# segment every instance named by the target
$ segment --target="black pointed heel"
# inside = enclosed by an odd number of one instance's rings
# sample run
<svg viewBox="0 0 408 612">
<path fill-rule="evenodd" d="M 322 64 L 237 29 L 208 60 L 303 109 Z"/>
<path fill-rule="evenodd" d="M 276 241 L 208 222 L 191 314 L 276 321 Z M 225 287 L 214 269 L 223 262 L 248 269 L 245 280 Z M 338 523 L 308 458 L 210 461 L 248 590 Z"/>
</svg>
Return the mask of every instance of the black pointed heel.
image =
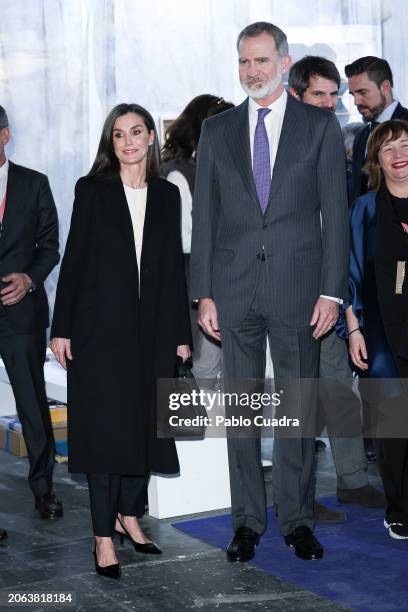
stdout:
<svg viewBox="0 0 408 612">
<path fill-rule="evenodd" d="M 96 552 L 96 545 L 92 552 L 95 562 L 95 570 L 98 575 L 105 577 L 116 579 L 120 579 L 120 567 L 119 563 L 103 567 L 98 564 Z"/>
<path fill-rule="evenodd" d="M 162 550 L 153 542 L 146 543 L 142 544 L 135 541 L 131 536 L 124 525 L 118 517 L 117 518 L 119 523 L 125 533 L 115 530 L 116 534 L 118 534 L 121 544 L 123 544 L 125 538 L 133 544 L 135 551 L 140 552 L 146 554 L 162 554 Z"/>
</svg>

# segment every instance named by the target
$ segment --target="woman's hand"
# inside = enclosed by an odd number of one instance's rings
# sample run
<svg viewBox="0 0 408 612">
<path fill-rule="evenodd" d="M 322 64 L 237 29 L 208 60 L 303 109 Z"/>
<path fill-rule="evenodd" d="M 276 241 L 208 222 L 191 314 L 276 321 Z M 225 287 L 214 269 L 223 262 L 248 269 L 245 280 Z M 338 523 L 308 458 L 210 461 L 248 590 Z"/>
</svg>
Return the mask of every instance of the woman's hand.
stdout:
<svg viewBox="0 0 408 612">
<path fill-rule="evenodd" d="M 72 361 L 73 357 L 71 351 L 71 340 L 64 338 L 52 338 L 50 345 L 50 347 L 57 360 L 62 366 L 62 367 L 67 370 L 66 359 L 67 358 Z"/>
<path fill-rule="evenodd" d="M 349 351 L 352 361 L 359 369 L 364 370 L 368 370 L 368 364 L 362 360 L 367 360 L 368 357 L 364 337 L 359 330 L 352 333 L 349 337 Z"/>
<path fill-rule="evenodd" d="M 179 345 L 177 348 L 177 356 L 182 357 L 183 361 L 184 362 L 191 357 L 191 350 L 189 345 Z"/>
</svg>

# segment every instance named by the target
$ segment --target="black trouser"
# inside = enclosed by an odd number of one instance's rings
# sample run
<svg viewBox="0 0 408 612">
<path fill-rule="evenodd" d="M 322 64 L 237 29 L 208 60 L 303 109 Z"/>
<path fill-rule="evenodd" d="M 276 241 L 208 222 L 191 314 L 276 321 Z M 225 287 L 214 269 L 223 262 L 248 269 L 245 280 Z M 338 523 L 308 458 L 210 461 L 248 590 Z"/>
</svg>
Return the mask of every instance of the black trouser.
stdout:
<svg viewBox="0 0 408 612">
<path fill-rule="evenodd" d="M 38 334 L 18 334 L 13 331 L 9 324 L 4 308 L 0 306 L 0 354 L 5 366 L 15 398 L 17 411 L 27 449 L 30 467 L 28 481 L 35 496 L 42 495 L 52 490 L 52 475 L 54 463 L 54 442 L 51 423 L 44 382 L 44 366 L 46 350 L 46 330 Z"/>
<path fill-rule="evenodd" d="M 114 534 L 116 517 L 118 513 L 127 516 L 134 516 L 140 518 L 144 513 L 148 480 L 148 476 L 125 476 L 113 474 L 103 474 L 87 473 L 90 498 L 90 503 L 94 535 L 101 537 L 112 537 Z"/>
<path fill-rule="evenodd" d="M 376 450 L 379 469 L 382 479 L 387 503 L 386 514 L 386 518 L 388 522 L 401 522 L 408 526 L 408 440 L 404 438 L 380 438 L 374 440 Z"/>
</svg>

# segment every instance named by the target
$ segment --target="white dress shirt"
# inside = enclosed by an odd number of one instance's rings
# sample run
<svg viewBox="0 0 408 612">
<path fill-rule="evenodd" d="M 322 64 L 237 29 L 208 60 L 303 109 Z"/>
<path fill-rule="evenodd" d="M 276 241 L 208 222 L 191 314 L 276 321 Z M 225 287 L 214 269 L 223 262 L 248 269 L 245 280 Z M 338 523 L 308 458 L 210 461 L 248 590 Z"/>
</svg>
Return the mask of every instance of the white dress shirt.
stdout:
<svg viewBox="0 0 408 612">
<path fill-rule="evenodd" d="M 147 196 L 147 187 L 143 188 L 132 188 L 126 185 L 124 185 L 125 192 L 130 214 L 132 222 L 135 246 L 139 276 L 139 282 L 140 280 L 140 266 L 143 238 L 143 234 Z"/>
<path fill-rule="evenodd" d="M 7 158 L 5 162 L 1 167 L 0 165 L 0 206 L 2 202 L 7 189 L 7 185 L 8 175 L 9 163 Z"/>
<path fill-rule="evenodd" d="M 181 172 L 174 170 L 168 174 L 167 179 L 179 188 L 181 201 L 181 225 L 182 245 L 183 253 L 188 254 L 191 252 L 192 221 L 192 198 L 187 180 L 186 179 Z"/>
<path fill-rule="evenodd" d="M 280 97 L 267 107 L 271 110 L 264 118 L 265 127 L 268 135 L 270 156 L 271 179 L 273 175 L 273 169 L 275 162 L 285 112 L 287 103 L 287 93 L 285 89 Z M 258 119 L 258 110 L 265 107 L 260 106 L 254 99 L 249 98 L 248 108 L 249 120 L 249 128 L 251 155 L 252 165 L 253 163 L 253 154 L 255 131 Z M 334 301 L 340 304 L 344 303 L 341 299 L 330 296 L 320 295 L 323 297 Z"/>
<path fill-rule="evenodd" d="M 398 104 L 398 100 L 394 100 L 389 106 L 385 108 L 376 120 L 376 122 L 381 123 L 391 119 L 394 112 Z"/>
<path fill-rule="evenodd" d="M 281 96 L 266 108 L 272 110 L 265 116 L 264 121 L 268 136 L 270 153 L 270 157 L 271 177 L 272 175 L 279 141 L 281 133 L 282 125 L 287 103 L 287 93 L 285 89 Z M 253 154 L 255 130 L 258 120 L 258 110 L 265 107 L 260 106 L 254 99 L 249 98 L 248 110 L 249 116 L 249 129 L 251 153 L 252 164 L 253 162 Z"/>
</svg>

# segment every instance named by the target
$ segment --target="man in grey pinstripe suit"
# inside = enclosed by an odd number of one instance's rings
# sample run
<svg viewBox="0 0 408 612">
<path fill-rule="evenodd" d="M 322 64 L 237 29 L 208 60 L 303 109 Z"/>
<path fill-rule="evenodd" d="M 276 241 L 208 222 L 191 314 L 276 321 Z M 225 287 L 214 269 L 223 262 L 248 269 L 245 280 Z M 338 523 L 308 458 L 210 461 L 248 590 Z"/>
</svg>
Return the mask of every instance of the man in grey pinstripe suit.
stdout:
<svg viewBox="0 0 408 612">
<path fill-rule="evenodd" d="M 273 24 L 262 22 L 246 27 L 238 36 L 240 82 L 249 97 L 241 105 L 206 121 L 203 126 L 199 148 L 195 193 L 193 203 L 193 227 L 191 269 L 193 297 L 199 300 L 199 322 L 205 332 L 222 341 L 224 360 L 224 378 L 263 378 L 265 370 L 265 348 L 268 335 L 276 379 L 316 378 L 318 374 L 319 339 L 336 323 L 340 301 L 348 297 L 348 212 L 345 176 L 345 158 L 340 129 L 334 116 L 317 108 L 299 103 L 285 92 L 281 81 L 290 64 L 286 35 Z M 279 512 L 279 526 L 286 543 L 303 559 L 321 558 L 324 551 L 314 536 L 314 480 L 315 458 L 313 438 L 278 438 L 274 443 L 275 494 Z M 266 525 L 265 491 L 260 456 L 260 439 L 255 437 L 228 438 L 230 477 L 234 536 L 227 550 L 227 558 L 232 561 L 248 561 L 252 556 Z M 314 409 L 310 401 L 302 414 Z"/>
</svg>

